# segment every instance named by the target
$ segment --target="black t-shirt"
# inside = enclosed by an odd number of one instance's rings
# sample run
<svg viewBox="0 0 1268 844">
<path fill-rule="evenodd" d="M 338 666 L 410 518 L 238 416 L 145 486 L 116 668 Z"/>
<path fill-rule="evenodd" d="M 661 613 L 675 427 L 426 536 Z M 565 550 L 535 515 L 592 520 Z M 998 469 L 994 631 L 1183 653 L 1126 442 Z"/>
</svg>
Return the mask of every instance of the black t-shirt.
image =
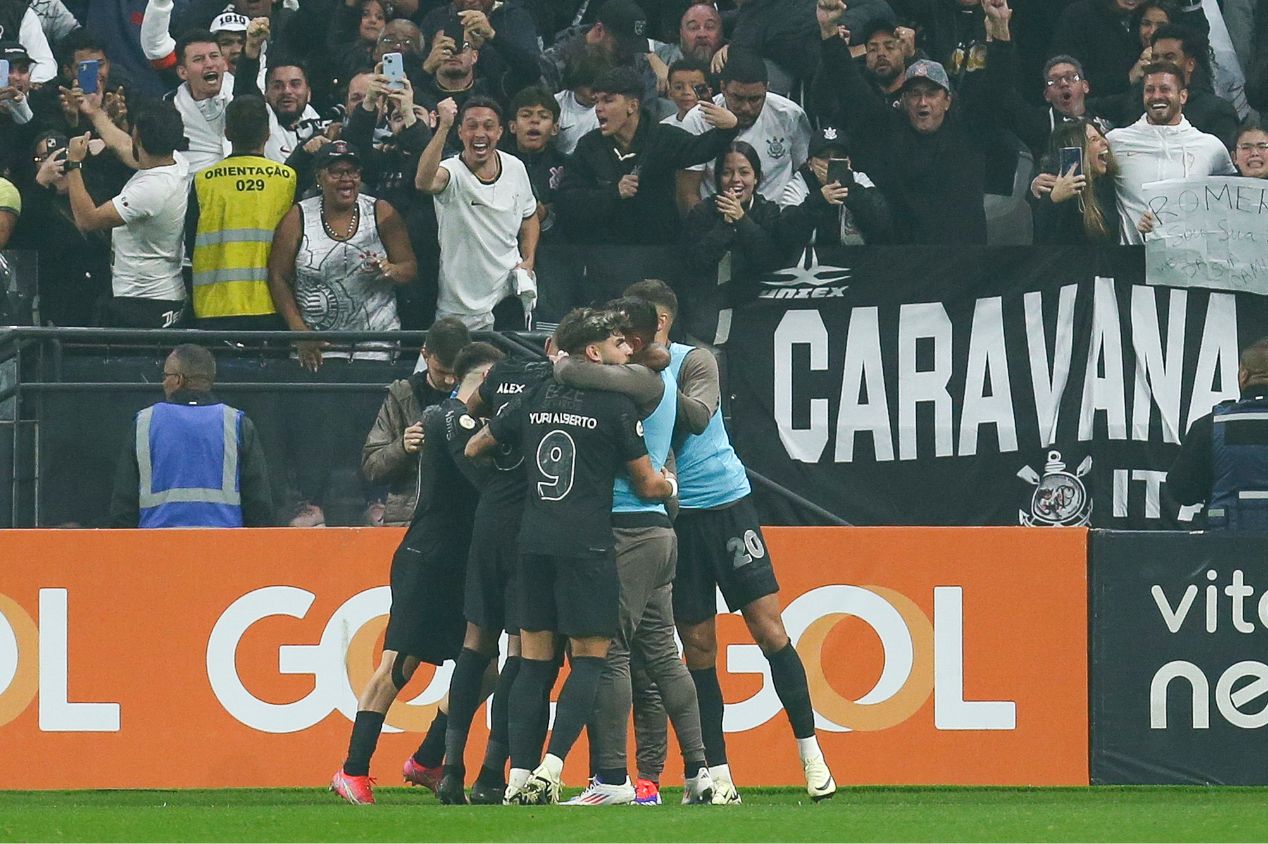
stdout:
<svg viewBox="0 0 1268 844">
<path fill-rule="evenodd" d="M 628 462 L 647 454 L 637 409 L 630 398 L 616 393 L 578 390 L 548 381 L 535 386 L 490 421 L 490 431 L 499 443 L 517 443 L 522 449 L 527 480 L 527 496 L 519 537 L 520 552 L 559 556 L 581 556 L 610 550 L 614 544 L 611 522 L 614 477 Z"/>
<path fill-rule="evenodd" d="M 493 461 L 495 469 L 482 490 L 476 518 L 482 529 L 504 530 L 508 542 L 516 542 L 525 498 L 526 482 L 522 455 L 518 445 L 500 442 Z M 553 369 L 550 361 L 508 357 L 498 362 L 491 368 L 479 389 L 480 395 L 491 417 L 497 416 L 515 399 L 533 387 L 553 377 Z"/>
<path fill-rule="evenodd" d="M 420 453 L 419 494 L 409 532 L 421 531 L 438 545 L 450 548 L 463 546 L 469 543 L 478 495 L 477 488 L 480 478 L 474 467 L 463 455 L 466 443 L 480 427 L 479 422 L 468 414 L 465 404 L 455 399 L 450 398 L 423 411 L 424 443 Z"/>
</svg>

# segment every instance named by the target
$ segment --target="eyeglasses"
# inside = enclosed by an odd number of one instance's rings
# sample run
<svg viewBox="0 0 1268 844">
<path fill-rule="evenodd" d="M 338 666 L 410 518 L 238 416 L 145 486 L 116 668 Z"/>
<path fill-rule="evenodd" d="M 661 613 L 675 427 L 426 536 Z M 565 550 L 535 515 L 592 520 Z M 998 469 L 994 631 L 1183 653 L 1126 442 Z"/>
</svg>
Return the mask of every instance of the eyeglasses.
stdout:
<svg viewBox="0 0 1268 844">
<path fill-rule="evenodd" d="M 166 378 L 170 377 L 173 378 L 184 378 L 183 374 L 178 372 L 173 372 L 163 371 L 163 377 Z"/>
<path fill-rule="evenodd" d="M 398 38 L 394 36 L 385 35 L 380 37 L 379 42 L 382 46 L 387 47 L 409 48 L 412 49 L 417 48 L 418 44 L 417 40 L 411 37 L 406 37 Z"/>
<path fill-rule="evenodd" d="M 1249 152 L 1256 151 L 1268 153 L 1268 142 L 1246 142 L 1242 143 L 1239 143 L 1236 148 L 1240 152 Z"/>
<path fill-rule="evenodd" d="M 1055 86 L 1063 82 L 1072 85 L 1082 80 L 1082 76 L 1078 73 L 1074 72 L 1051 78 L 1046 80 L 1045 85 L 1050 88 Z"/>
</svg>

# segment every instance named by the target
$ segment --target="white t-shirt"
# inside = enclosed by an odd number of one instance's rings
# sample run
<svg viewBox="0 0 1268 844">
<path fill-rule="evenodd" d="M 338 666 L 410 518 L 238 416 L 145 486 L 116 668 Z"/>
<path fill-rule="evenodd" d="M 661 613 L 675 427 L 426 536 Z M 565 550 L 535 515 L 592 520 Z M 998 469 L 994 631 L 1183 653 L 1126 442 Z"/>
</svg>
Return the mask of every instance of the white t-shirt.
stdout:
<svg viewBox="0 0 1268 844">
<path fill-rule="evenodd" d="M 285 163 L 296 147 L 300 145 L 298 135 L 294 130 L 283 127 L 278 120 L 273 108 L 269 106 L 267 110 L 269 118 L 270 134 L 265 146 L 264 158 L 280 163 Z M 311 106 L 306 106 L 299 119 L 303 121 L 315 120 L 319 118 L 319 113 Z"/>
<path fill-rule="evenodd" d="M 1219 139 L 1196 129 L 1184 118 L 1175 126 L 1160 126 L 1151 124 L 1142 116 L 1135 124 L 1110 131 L 1107 137 L 1118 171 L 1116 182 L 1122 242 L 1126 244 L 1141 244 L 1145 240 L 1135 227 L 1147 209 L 1141 189 L 1147 183 L 1172 179 L 1237 174 L 1227 150 Z"/>
<path fill-rule="evenodd" d="M 554 95 L 560 106 L 559 131 L 554 142 L 557 149 L 567 155 L 572 155 L 581 137 L 599 126 L 593 106 L 586 108 L 579 104 L 570 90 L 563 90 Z"/>
<path fill-rule="evenodd" d="M 509 273 L 523 259 L 519 252 L 518 233 L 523 220 L 535 213 L 537 204 L 524 164 L 514 156 L 497 150 L 502 169 L 499 177 L 490 184 L 481 183 L 457 155 L 439 163 L 451 175 L 448 184 L 434 199 L 439 228 L 440 256 L 438 310 L 455 315 L 489 315 L 495 305 L 512 292 Z"/>
<path fill-rule="evenodd" d="M 764 105 L 754 124 L 737 135 L 735 140 L 749 143 L 757 151 L 762 167 L 762 178 L 757 190 L 766 198 L 778 202 L 785 186 L 808 157 L 808 145 L 811 132 L 809 121 L 803 109 L 794 102 L 777 94 L 768 92 Z M 689 112 L 680 127 L 698 136 L 711 128 L 698 107 Z M 702 199 L 715 194 L 713 165 L 709 163 L 693 166 L 686 169 L 704 173 L 700 193 Z M 714 97 L 715 104 L 725 107 L 725 95 L 719 94 Z"/>
<path fill-rule="evenodd" d="M 193 99 L 187 82 L 181 84 L 176 90 L 172 100 L 182 118 L 185 136 L 189 142 L 189 149 L 176 157 L 184 160 L 191 175 L 224 159 L 231 152 L 231 145 L 224 136 L 226 107 L 232 99 L 232 81 L 226 73 L 219 95 L 198 101 Z"/>
<path fill-rule="evenodd" d="M 137 171 L 111 202 L 126 224 L 112 230 L 112 291 L 114 296 L 176 301 L 186 298 L 181 272 L 183 252 L 183 233 L 188 194 L 186 168 L 181 161 L 174 164 Z"/>
</svg>

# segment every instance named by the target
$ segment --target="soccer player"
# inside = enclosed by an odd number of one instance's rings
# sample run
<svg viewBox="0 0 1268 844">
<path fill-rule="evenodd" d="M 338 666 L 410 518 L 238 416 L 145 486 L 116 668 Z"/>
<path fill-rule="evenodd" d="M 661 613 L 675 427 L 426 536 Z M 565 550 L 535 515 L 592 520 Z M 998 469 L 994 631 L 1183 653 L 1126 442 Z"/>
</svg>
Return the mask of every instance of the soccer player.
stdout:
<svg viewBox="0 0 1268 844">
<path fill-rule="evenodd" d="M 454 364 L 458 396 L 427 408 L 423 414 L 424 437 L 420 458 L 420 492 L 414 518 L 393 559 L 390 578 L 392 600 L 382 659 L 360 697 L 346 760 L 332 778 L 330 788 L 352 804 L 374 804 L 369 767 L 388 709 L 421 661 L 439 665 L 458 656 L 463 638 L 462 591 L 477 495 L 463 451 L 479 424 L 467 411 L 465 400 L 475 392 L 490 367 L 504 355 L 488 343 L 471 343 L 460 352 Z M 418 782 L 421 769 L 415 754 L 405 761 L 405 780 Z"/>
<path fill-rule="evenodd" d="M 519 614 L 522 660 L 510 697 L 510 735 L 511 769 L 503 802 L 525 804 L 558 802 L 563 761 L 592 712 L 607 649 L 618 629 L 619 593 L 611 520 L 614 476 L 623 466 L 630 474 L 632 490 L 642 499 L 663 500 L 672 497 L 675 488 L 667 472 L 653 470 L 633 401 L 615 393 L 578 390 L 547 381 L 510 406 L 467 444 L 468 457 L 492 452 L 501 443 L 518 444 L 524 454 L 529 488 L 519 535 Z M 599 363 L 626 363 L 630 352 L 615 314 L 580 308 L 564 317 L 554 337 L 559 350 Z M 572 656 L 571 671 L 560 695 L 547 755 L 542 759 L 540 743 L 533 747 L 547 682 L 552 675 L 556 633 L 568 638 Z"/>
<path fill-rule="evenodd" d="M 566 802 L 571 805 L 609 805 L 635 802 L 636 792 L 628 777 L 626 751 L 632 697 L 631 654 L 637 653 L 644 669 L 640 676 L 657 685 L 683 750 L 685 784 L 683 803 L 710 803 L 714 790 L 705 762 L 696 690 L 675 643 L 671 594 L 678 544 L 664 503 L 644 501 L 633 494 L 627 477 L 616 477 L 612 520 L 621 590 L 619 630 L 609 650 L 601 680 L 596 711 L 589 724 L 593 778 L 582 794 Z M 643 421 L 644 435 L 653 467 L 660 470 L 669 459 L 678 401 L 677 387 L 666 347 L 654 343 L 659 318 L 654 306 L 644 299 L 627 298 L 608 303 L 607 308 L 623 316 L 625 336 L 633 352 L 632 365 L 599 366 L 567 355 L 555 363 L 557 380 L 574 387 L 623 392 L 649 413 Z"/>
<path fill-rule="evenodd" d="M 519 629 L 515 613 L 515 573 L 518 557 L 517 540 L 527 487 L 520 449 L 504 444 L 495 455 L 493 470 L 481 491 L 468 562 L 464 609 L 467 625 L 462 651 L 457 660 L 449 689 L 449 711 L 445 747 L 446 765 L 436 793 L 443 803 L 464 803 L 464 753 L 471 722 L 479 703 L 481 677 L 497 655 L 500 632 L 505 629 L 509 637 L 507 654 L 491 703 L 491 728 L 483 764 L 471 791 L 470 803 L 501 805 L 505 788 L 504 768 L 508 757 L 507 712 L 510 689 L 518 673 L 521 660 Z M 500 413 L 513 399 L 552 376 L 550 361 L 510 357 L 496 363 L 479 387 L 466 402 L 471 415 L 488 419 Z M 543 720 L 540 729 L 543 737 L 546 725 Z"/>
<path fill-rule="evenodd" d="M 707 760 L 714 787 L 713 803 L 740 803 L 727 762 L 723 725 L 724 705 L 716 671 L 716 591 L 720 589 L 730 611 L 740 610 L 753 638 L 768 661 L 773 683 L 792 727 L 810 795 L 816 801 L 833 796 L 837 788 L 815 737 L 814 715 L 804 667 L 783 625 L 778 599 L 778 584 L 765 546 L 744 467 L 732 448 L 721 417 L 717 362 L 709 351 L 673 342 L 669 347 L 681 394 L 679 413 L 690 435 L 676 448 L 680 511 L 675 523 L 679 553 L 672 605 L 688 668 L 696 685 Z M 668 344 L 678 299 L 664 282 L 649 280 L 632 285 L 625 294 L 646 299 L 656 306 L 659 319 L 656 341 Z"/>
</svg>

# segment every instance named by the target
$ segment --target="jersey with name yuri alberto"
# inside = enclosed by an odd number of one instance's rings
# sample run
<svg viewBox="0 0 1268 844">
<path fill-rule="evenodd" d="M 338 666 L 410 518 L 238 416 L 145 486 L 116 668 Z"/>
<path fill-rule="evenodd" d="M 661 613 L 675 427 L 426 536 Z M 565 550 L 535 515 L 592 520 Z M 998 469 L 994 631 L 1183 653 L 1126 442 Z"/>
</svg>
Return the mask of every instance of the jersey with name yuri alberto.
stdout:
<svg viewBox="0 0 1268 844">
<path fill-rule="evenodd" d="M 519 538 L 519 552 L 573 557 L 608 552 L 614 547 L 611 519 L 614 477 L 629 462 L 647 454 L 637 409 L 631 399 L 615 393 L 577 390 L 549 381 L 537 385 L 490 422 L 490 431 L 499 443 L 518 443 L 525 457 L 527 496 Z"/>
</svg>

